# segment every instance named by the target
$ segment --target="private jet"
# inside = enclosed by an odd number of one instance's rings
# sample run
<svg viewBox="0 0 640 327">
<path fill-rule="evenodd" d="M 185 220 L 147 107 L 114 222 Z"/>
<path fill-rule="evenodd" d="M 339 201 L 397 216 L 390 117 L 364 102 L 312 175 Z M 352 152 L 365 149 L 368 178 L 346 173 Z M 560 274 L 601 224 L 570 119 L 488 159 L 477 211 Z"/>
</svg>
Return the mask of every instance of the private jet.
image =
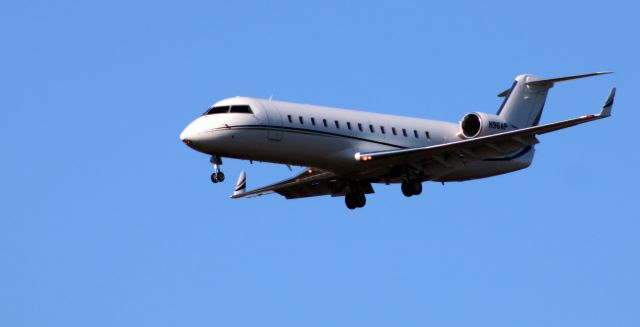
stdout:
<svg viewBox="0 0 640 327">
<path fill-rule="evenodd" d="M 401 193 L 407 197 L 422 194 L 422 182 L 456 182 L 484 178 L 517 171 L 531 166 L 539 135 L 608 117 L 611 113 L 615 92 L 613 87 L 599 113 L 547 124 L 539 124 L 549 89 L 559 82 L 607 74 L 611 72 L 599 72 L 589 74 L 547 79 L 528 74 L 517 76 L 511 87 L 497 95 L 504 98 L 496 114 L 473 112 L 464 115 L 458 123 L 431 120 L 246 97 L 233 97 L 217 102 L 186 127 L 180 136 L 181 141 L 192 149 L 208 155 L 213 166 L 212 183 L 224 182 L 225 177 L 220 168 L 223 157 L 305 167 L 303 171 L 291 178 L 247 192 L 246 172 L 241 173 L 231 198 L 236 199 L 276 193 L 290 199 L 327 195 L 343 198 L 348 209 L 362 208 L 366 203 L 366 195 L 374 193 L 373 184 L 400 184 Z"/>
</svg>

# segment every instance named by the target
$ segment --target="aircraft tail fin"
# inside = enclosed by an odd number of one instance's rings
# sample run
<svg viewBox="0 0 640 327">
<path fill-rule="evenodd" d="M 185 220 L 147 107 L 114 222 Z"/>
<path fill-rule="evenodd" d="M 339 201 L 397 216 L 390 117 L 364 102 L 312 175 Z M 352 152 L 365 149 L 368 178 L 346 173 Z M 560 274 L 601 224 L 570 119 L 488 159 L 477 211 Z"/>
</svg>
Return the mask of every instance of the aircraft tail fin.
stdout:
<svg viewBox="0 0 640 327">
<path fill-rule="evenodd" d="M 239 176 L 238 181 L 237 181 L 233 195 L 234 196 L 240 195 L 246 192 L 246 174 L 243 170 Z"/>
<path fill-rule="evenodd" d="M 555 83 L 571 80 L 608 74 L 612 72 L 597 72 L 595 73 L 561 77 L 557 78 L 545 79 L 532 75 L 523 75 L 517 76 L 514 83 L 511 88 L 500 93 L 499 96 L 505 98 L 497 114 L 509 123 L 521 128 L 535 126 L 539 123 L 549 89 L 553 87 Z"/>
</svg>

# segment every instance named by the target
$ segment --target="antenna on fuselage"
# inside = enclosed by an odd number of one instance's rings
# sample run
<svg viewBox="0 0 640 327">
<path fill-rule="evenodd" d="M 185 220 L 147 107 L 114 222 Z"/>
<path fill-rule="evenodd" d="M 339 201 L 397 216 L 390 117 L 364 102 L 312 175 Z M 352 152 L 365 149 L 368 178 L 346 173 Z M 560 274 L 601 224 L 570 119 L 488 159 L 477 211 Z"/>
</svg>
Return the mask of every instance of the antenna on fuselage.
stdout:
<svg viewBox="0 0 640 327">
<path fill-rule="evenodd" d="M 271 94 L 268 100 L 271 101 L 273 98 L 273 94 Z"/>
</svg>

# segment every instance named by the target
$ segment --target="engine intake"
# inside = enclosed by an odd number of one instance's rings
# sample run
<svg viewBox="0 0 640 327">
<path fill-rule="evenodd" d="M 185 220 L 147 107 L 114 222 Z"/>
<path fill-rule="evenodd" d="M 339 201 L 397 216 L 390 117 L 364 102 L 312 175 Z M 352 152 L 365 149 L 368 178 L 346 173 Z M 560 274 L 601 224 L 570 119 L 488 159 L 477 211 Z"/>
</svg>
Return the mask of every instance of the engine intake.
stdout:
<svg viewBox="0 0 640 327">
<path fill-rule="evenodd" d="M 508 131 L 514 128 L 499 116 L 483 113 L 474 112 L 466 115 L 463 118 L 460 122 L 461 133 L 464 138 L 473 138 L 481 136 L 485 136 Z"/>
</svg>

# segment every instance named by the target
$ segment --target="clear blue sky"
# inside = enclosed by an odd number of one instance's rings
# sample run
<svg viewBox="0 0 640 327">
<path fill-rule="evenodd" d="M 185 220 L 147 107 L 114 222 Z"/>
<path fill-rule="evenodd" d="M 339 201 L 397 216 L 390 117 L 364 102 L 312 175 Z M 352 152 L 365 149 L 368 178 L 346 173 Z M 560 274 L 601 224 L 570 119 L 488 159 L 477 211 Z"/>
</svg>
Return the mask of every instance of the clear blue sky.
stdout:
<svg viewBox="0 0 640 327">
<path fill-rule="evenodd" d="M 640 326 L 640 215 L 638 211 L 638 97 L 640 9 L 634 2 L 602 1 L 408 2 L 334 1 L 308 2 L 184 1 L 169 3 L 154 1 L 6 1 L 0 5 L 0 147 L 0 326 L 523 326 Z M 225 159 L 224 166 L 229 182 L 212 186 L 208 158 L 185 147 L 178 139 L 180 131 L 209 105 L 227 96 L 244 95 L 455 121 L 470 111 L 494 112 L 500 104 L 496 94 L 510 86 L 516 74 L 534 73 L 549 77 L 611 69 L 617 74 L 556 85 L 551 91 L 542 121 L 549 122 L 598 111 L 611 87 L 619 87 L 613 118 L 542 136 L 533 165 L 527 170 L 495 178 L 456 184 L 427 183 L 422 196 L 404 199 L 398 186 L 377 186 L 365 209 L 349 212 L 340 198 L 325 197 L 287 201 L 277 195 L 235 202 L 228 198 L 238 173 L 247 169 L 250 189 L 291 175 L 286 167 Z"/>
</svg>

